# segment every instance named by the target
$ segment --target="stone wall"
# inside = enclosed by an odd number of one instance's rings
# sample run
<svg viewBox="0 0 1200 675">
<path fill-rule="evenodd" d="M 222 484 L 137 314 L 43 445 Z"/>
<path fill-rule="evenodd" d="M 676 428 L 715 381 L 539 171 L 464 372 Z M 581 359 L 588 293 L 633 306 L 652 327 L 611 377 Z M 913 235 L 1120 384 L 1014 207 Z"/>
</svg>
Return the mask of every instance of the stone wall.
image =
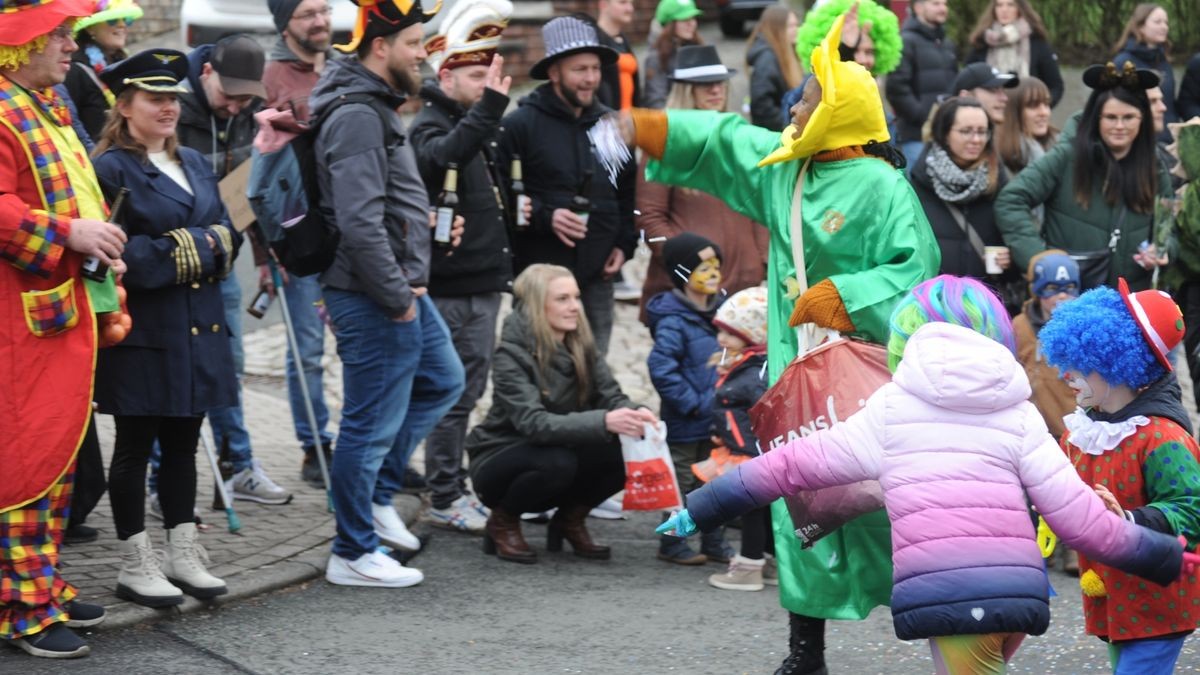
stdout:
<svg viewBox="0 0 1200 675">
<path fill-rule="evenodd" d="M 179 17 L 182 0 L 138 0 L 138 4 L 144 9 L 144 15 L 142 19 L 134 23 L 130 30 L 130 42 L 137 42 L 151 36 L 179 29 Z"/>
</svg>

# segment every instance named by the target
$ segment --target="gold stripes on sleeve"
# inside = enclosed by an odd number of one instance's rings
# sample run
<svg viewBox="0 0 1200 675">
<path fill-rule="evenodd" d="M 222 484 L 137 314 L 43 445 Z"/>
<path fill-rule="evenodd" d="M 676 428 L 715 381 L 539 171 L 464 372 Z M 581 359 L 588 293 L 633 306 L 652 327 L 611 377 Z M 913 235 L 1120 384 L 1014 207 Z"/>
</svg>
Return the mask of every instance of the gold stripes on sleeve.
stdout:
<svg viewBox="0 0 1200 675">
<path fill-rule="evenodd" d="M 202 274 L 202 269 L 200 257 L 194 238 L 186 229 L 169 230 L 166 235 L 171 237 L 177 245 L 172 252 L 176 267 L 176 283 L 186 283 L 199 278 Z"/>
</svg>

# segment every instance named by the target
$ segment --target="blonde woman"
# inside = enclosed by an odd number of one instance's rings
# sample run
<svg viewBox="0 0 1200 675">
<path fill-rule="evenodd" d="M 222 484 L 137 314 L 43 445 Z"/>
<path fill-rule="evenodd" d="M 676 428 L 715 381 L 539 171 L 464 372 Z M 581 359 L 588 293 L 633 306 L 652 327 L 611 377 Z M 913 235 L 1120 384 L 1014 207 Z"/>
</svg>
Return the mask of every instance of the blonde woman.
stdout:
<svg viewBox="0 0 1200 675">
<path fill-rule="evenodd" d="M 784 124 L 781 109 L 783 96 L 801 83 L 802 67 L 794 48 L 799 24 L 796 14 L 784 5 L 775 5 L 765 9 L 748 40 L 746 60 L 750 78 L 750 106 L 752 123 L 776 131 L 783 130 Z"/>
<path fill-rule="evenodd" d="M 625 471 L 617 434 L 642 437 L 644 423 L 657 424 L 657 417 L 646 408 L 637 408 L 623 393 L 596 348 L 580 299 L 580 290 L 571 271 L 556 265 L 532 264 L 514 282 L 515 310 L 506 318 L 493 364 L 493 404 L 484 422 L 472 430 L 466 442 L 472 482 L 479 499 L 492 510 L 485 529 L 484 551 L 512 562 L 535 563 L 538 557 L 522 537 L 520 514 L 558 508 L 547 531 L 547 551 L 559 551 L 565 538 L 577 556 L 594 559 L 609 559 L 610 547 L 595 544 L 583 522 L 590 510 L 624 487 Z"/>
</svg>

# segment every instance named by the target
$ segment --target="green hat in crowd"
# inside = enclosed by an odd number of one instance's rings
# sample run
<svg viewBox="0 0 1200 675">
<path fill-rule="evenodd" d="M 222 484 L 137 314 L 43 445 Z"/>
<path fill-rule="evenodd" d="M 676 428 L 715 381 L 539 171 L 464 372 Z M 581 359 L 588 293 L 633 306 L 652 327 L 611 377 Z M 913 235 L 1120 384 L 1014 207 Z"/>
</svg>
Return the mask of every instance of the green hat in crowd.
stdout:
<svg viewBox="0 0 1200 675">
<path fill-rule="evenodd" d="M 665 26 L 670 22 L 687 20 L 702 15 L 702 11 L 696 7 L 694 0 L 660 0 L 655 12 L 655 19 L 661 25 Z"/>
<path fill-rule="evenodd" d="M 73 27 L 76 32 L 93 25 L 110 21 L 114 22 L 122 21 L 127 25 L 143 17 L 143 10 L 132 0 L 100 0 L 96 5 L 96 12 L 88 16 L 77 20 Z"/>
</svg>

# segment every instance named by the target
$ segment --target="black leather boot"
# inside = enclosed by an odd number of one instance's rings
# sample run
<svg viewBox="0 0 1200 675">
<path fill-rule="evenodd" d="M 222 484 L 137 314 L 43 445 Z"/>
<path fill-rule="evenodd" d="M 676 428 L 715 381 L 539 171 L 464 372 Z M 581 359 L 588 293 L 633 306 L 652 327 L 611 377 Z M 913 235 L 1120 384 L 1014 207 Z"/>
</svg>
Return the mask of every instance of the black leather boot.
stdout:
<svg viewBox="0 0 1200 675">
<path fill-rule="evenodd" d="M 824 646 L 825 620 L 789 612 L 789 654 L 775 672 L 775 675 L 828 675 L 823 656 Z"/>
</svg>

